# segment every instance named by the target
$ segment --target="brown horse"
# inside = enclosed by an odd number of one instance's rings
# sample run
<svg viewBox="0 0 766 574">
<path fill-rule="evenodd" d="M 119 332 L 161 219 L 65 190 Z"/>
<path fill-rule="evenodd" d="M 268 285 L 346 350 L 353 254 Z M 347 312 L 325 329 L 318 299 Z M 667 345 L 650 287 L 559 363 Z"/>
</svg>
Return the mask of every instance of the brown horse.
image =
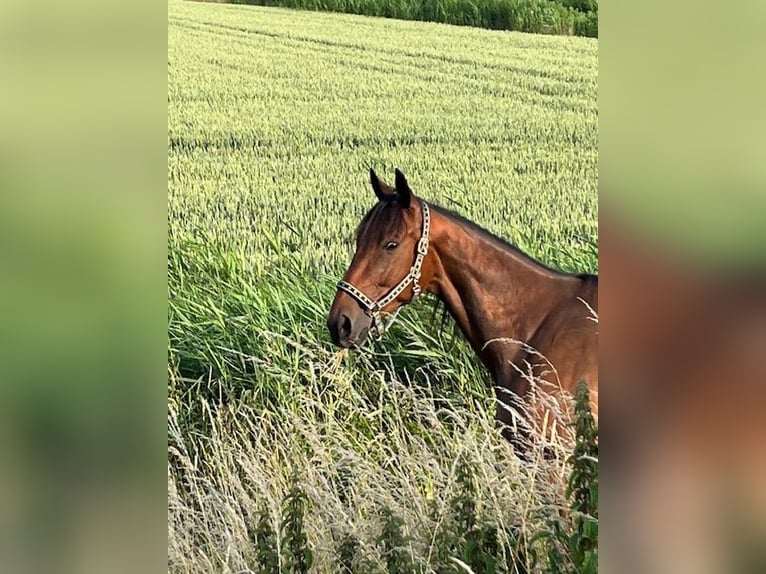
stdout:
<svg viewBox="0 0 766 574">
<path fill-rule="evenodd" d="M 403 174 L 396 169 L 395 189 L 390 187 L 370 171 L 371 183 L 378 200 L 357 228 L 357 249 L 349 268 L 340 283 L 327 319 L 332 342 L 347 349 L 361 346 L 370 331 L 379 334 L 385 329 L 384 316 L 391 318 L 404 305 L 414 300 L 421 291 L 432 293 L 441 300 L 493 378 L 497 397 L 497 419 L 506 438 L 517 443 L 535 427 L 550 426 L 550 397 L 554 398 L 559 412 L 569 412 L 562 390 L 572 395 L 579 380 L 587 381 L 594 402 L 597 395 L 597 332 L 598 276 L 561 273 L 545 266 L 471 222 L 443 208 L 430 205 L 413 194 Z M 524 411 L 530 416 L 517 416 Z"/>
</svg>

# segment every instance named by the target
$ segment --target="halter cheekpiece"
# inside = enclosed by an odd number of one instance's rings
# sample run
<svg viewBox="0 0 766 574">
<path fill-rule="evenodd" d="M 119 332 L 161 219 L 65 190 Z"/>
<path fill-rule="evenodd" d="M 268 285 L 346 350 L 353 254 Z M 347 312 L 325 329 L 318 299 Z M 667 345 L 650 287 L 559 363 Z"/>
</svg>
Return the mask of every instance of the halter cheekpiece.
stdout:
<svg viewBox="0 0 766 574">
<path fill-rule="evenodd" d="M 372 329 L 377 338 L 382 337 L 394 321 L 399 309 L 390 314 L 391 318 L 384 322 L 381 316 L 382 309 L 393 301 L 412 283 L 413 287 L 413 294 L 410 302 L 414 301 L 421 294 L 420 280 L 422 265 L 429 248 L 430 226 L 430 211 L 428 206 L 424 201 L 420 201 L 422 216 L 422 233 L 418 242 L 414 261 L 407 275 L 395 286 L 380 298 L 374 301 L 349 282 L 345 281 L 338 282 L 337 288 L 344 291 L 353 297 L 360 305 L 364 311 L 372 320 Z"/>
</svg>

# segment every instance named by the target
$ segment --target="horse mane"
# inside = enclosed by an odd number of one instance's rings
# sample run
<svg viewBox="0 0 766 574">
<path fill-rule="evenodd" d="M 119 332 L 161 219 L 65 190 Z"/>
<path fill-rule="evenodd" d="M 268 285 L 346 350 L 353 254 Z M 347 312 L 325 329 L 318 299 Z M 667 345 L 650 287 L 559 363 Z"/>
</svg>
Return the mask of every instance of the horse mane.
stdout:
<svg viewBox="0 0 766 574">
<path fill-rule="evenodd" d="M 597 284 L 597 275 L 586 273 L 572 273 L 559 270 L 551 267 L 526 253 L 516 246 L 507 240 L 494 234 L 471 220 L 451 210 L 435 204 L 428 202 L 429 206 L 442 215 L 466 227 L 478 235 L 488 240 L 492 243 L 504 250 L 512 252 L 517 256 L 532 264 L 541 268 L 547 272 L 558 275 L 577 277 L 586 282 L 595 281 Z"/>
<path fill-rule="evenodd" d="M 454 211 L 434 203 L 428 202 L 429 206 L 442 215 L 459 223 L 467 227 L 478 234 L 488 239 L 502 247 L 515 251 L 520 252 L 518 248 L 507 240 L 494 234 L 478 224 L 462 215 Z"/>
</svg>

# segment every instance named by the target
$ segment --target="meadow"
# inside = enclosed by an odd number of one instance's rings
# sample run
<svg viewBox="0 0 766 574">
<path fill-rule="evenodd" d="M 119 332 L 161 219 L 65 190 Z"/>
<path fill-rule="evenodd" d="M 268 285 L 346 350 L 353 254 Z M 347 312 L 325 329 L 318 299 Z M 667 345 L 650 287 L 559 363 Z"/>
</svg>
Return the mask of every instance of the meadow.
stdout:
<svg viewBox="0 0 766 574">
<path fill-rule="evenodd" d="M 493 398 L 488 376 L 433 300 L 427 297 L 404 311 L 388 336 L 357 354 L 333 349 L 324 325 L 337 281 L 352 258 L 354 227 L 375 201 L 367 179 L 370 166 L 388 180 L 399 167 L 418 196 L 461 213 L 549 265 L 569 271 L 597 271 L 597 83 L 598 41 L 584 38 L 547 36 L 273 8 L 170 1 L 168 10 L 168 571 L 172 572 L 517 572 L 545 569 L 536 537 L 568 504 L 563 488 L 570 470 L 564 445 L 551 445 L 560 456 L 521 464 L 495 431 Z M 576 559 L 563 552 L 562 572 Z"/>
</svg>

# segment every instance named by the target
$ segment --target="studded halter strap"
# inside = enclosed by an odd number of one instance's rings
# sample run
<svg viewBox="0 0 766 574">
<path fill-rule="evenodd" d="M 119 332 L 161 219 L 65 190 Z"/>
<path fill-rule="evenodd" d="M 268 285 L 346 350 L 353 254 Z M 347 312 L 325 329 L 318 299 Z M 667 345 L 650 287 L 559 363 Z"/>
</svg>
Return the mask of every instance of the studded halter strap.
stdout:
<svg viewBox="0 0 766 574">
<path fill-rule="evenodd" d="M 421 293 L 421 288 L 419 283 L 423 261 L 428 251 L 430 234 L 430 210 L 426 202 L 420 201 L 422 216 L 422 233 L 417 245 L 416 255 L 413 264 L 405 277 L 382 297 L 376 300 L 371 299 L 352 284 L 346 281 L 338 281 L 337 288 L 344 291 L 353 297 L 360 305 L 364 311 L 372 320 L 372 330 L 377 338 L 382 337 L 394 321 L 399 309 L 390 314 L 390 318 L 384 323 L 381 315 L 382 309 L 392 302 L 411 284 L 413 285 L 413 295 L 409 303 L 414 301 Z"/>
</svg>

